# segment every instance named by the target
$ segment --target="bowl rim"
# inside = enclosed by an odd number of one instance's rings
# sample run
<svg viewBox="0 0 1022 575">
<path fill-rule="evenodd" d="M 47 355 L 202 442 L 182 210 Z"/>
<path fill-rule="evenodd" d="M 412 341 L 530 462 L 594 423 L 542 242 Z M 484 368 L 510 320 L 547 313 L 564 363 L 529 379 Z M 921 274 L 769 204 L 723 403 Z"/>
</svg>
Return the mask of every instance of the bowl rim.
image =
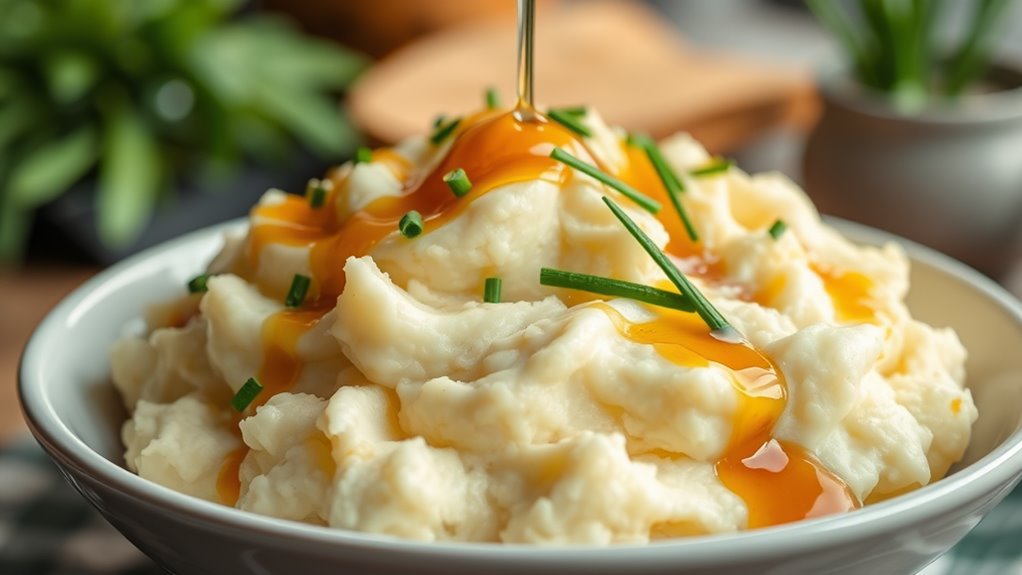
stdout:
<svg viewBox="0 0 1022 575">
<path fill-rule="evenodd" d="M 723 557 L 766 557 L 821 548 L 867 534 L 894 530 L 945 512 L 1017 482 L 1022 474 L 1022 429 L 1018 429 L 988 454 L 950 476 L 912 492 L 847 513 L 754 530 L 653 541 L 647 544 L 581 545 L 542 545 L 453 542 L 423 542 L 301 523 L 251 513 L 186 495 L 142 478 L 102 456 L 86 444 L 57 415 L 40 380 L 47 350 L 58 340 L 64 324 L 96 298 L 103 296 L 107 285 L 141 270 L 163 267 L 157 256 L 167 252 L 191 249 L 217 240 L 227 231 L 245 228 L 244 218 L 197 230 L 146 250 L 104 270 L 78 287 L 47 314 L 27 343 L 18 370 L 18 393 L 23 415 L 33 435 L 53 460 L 138 502 L 159 508 L 172 515 L 191 518 L 232 530 L 291 540 L 308 545 L 325 544 L 336 548 L 382 552 L 412 560 L 422 559 L 515 561 L 520 565 L 561 563 L 577 566 L 583 564 L 624 564 L 634 561 L 670 561 L 672 565 L 710 563 Z M 853 241 L 875 244 L 897 241 L 914 262 L 925 264 L 970 285 L 1017 322 L 1022 325 L 1022 303 L 980 272 L 924 246 L 867 226 L 827 217 L 828 223 L 853 236 Z"/>
</svg>

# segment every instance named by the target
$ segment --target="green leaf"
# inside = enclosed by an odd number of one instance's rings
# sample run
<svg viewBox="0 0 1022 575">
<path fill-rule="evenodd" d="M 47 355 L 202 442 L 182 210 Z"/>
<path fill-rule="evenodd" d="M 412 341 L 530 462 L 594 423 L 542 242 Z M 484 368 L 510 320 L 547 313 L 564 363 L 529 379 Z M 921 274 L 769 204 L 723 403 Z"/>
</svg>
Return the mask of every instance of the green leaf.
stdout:
<svg viewBox="0 0 1022 575">
<path fill-rule="evenodd" d="M 95 60 L 83 53 L 72 51 L 59 51 L 46 58 L 44 68 L 50 93 L 57 102 L 63 104 L 74 102 L 83 96 L 95 84 L 99 74 L 99 69 Z"/>
<path fill-rule="evenodd" d="M 32 208 L 55 198 L 65 191 L 86 173 L 96 160 L 96 137 L 91 127 L 85 127 L 57 141 L 48 143 L 32 151 L 12 168 L 9 183 L 9 192 L 12 202 L 23 209 Z"/>
<path fill-rule="evenodd" d="M 25 133 L 32 125 L 35 120 L 35 107 L 25 99 L 19 99 L 0 106 L 0 149 L 5 147 Z"/>
<path fill-rule="evenodd" d="M 806 0 L 806 3 L 818 20 L 834 34 L 852 59 L 859 76 L 860 81 L 868 85 L 877 85 L 877 79 L 871 64 L 872 60 L 868 46 L 870 42 L 869 36 L 858 31 L 851 25 L 849 17 L 839 4 L 831 0 Z"/>
<path fill-rule="evenodd" d="M 0 99 L 9 98 L 21 87 L 21 83 L 19 75 L 12 69 L 4 67 L 0 67 Z"/>
<path fill-rule="evenodd" d="M 141 117 L 132 109 L 120 106 L 111 115 L 105 139 L 97 201 L 98 225 L 101 240 L 109 247 L 122 247 L 134 240 L 142 230 L 154 207 L 161 175 L 162 164 L 157 143 Z"/>
<path fill-rule="evenodd" d="M 1012 4 L 1012 0 L 979 0 L 974 3 L 975 13 L 972 18 L 966 39 L 953 57 L 946 88 L 946 94 L 952 98 L 960 96 L 967 87 L 983 76 L 992 60 L 992 56 L 995 32 L 998 27 L 1003 27 L 1003 14 Z"/>
</svg>

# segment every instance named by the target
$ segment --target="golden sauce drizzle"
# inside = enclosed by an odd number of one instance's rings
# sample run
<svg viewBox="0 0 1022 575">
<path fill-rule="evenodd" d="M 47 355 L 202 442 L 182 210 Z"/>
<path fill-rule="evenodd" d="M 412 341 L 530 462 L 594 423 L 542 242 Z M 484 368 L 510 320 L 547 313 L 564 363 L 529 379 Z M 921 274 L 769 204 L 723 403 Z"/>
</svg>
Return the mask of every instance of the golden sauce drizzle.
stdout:
<svg viewBox="0 0 1022 575">
<path fill-rule="evenodd" d="M 770 430 L 784 409 L 786 394 L 783 378 L 779 369 L 775 369 L 769 359 L 747 343 L 734 344 L 722 341 L 712 336 L 707 326 L 698 315 L 667 309 L 657 309 L 658 316 L 655 320 L 643 323 L 631 323 L 613 308 L 604 304 L 598 304 L 613 321 L 621 334 L 635 342 L 652 345 L 662 357 L 678 365 L 688 367 L 705 367 L 714 364 L 724 367 L 732 376 L 732 383 L 740 398 L 740 404 L 736 412 L 736 419 L 729 446 L 743 445 L 750 438 Z"/>
<path fill-rule="evenodd" d="M 786 387 L 782 371 L 763 354 L 747 343 L 729 343 L 716 339 L 698 316 L 672 310 L 658 310 L 658 318 L 644 323 L 631 323 L 613 308 L 605 304 L 597 304 L 614 322 L 621 334 L 636 342 L 652 345 L 661 356 L 675 364 L 690 367 L 704 367 L 713 364 L 726 368 L 732 375 L 732 383 L 739 397 L 732 434 L 724 454 L 715 466 L 716 475 L 726 487 L 743 499 L 749 510 L 749 528 L 761 527 L 850 510 L 859 507 L 859 502 L 842 481 L 799 446 L 772 438 L 771 432 L 786 404 Z"/>
<path fill-rule="evenodd" d="M 238 500 L 240 496 L 240 467 L 242 462 L 249 451 L 246 446 L 241 446 L 228 454 L 225 458 L 218 473 L 216 488 L 218 497 L 221 503 L 232 507 L 236 506 Z"/>
<path fill-rule="evenodd" d="M 840 272 L 812 263 L 811 268 L 823 281 L 825 290 L 830 297 L 834 306 L 837 321 L 849 323 L 877 323 L 876 302 L 872 295 L 873 283 L 869 277 L 859 272 L 853 271 Z"/>
<path fill-rule="evenodd" d="M 764 527 L 853 510 L 859 507 L 859 503 L 846 484 L 798 445 L 763 436 L 727 453 L 715 466 L 716 473 L 725 486 L 744 500 L 748 509 L 748 529 Z"/>
<path fill-rule="evenodd" d="M 288 196 L 279 204 L 255 207 L 253 217 L 261 222 L 250 231 L 245 276 L 256 268 L 261 250 L 271 243 L 309 247 L 313 284 L 309 310 L 287 310 L 271 316 L 263 327 L 264 361 L 258 376 L 264 388 L 256 404 L 292 387 L 303 369 L 295 350 L 299 337 L 315 324 L 344 286 L 343 266 L 348 257 L 366 255 L 381 239 L 394 232 L 401 217 L 412 209 L 422 214 L 426 233 L 447 223 L 478 197 L 498 187 L 518 182 L 543 180 L 562 185 L 571 179 L 573 171 L 548 156 L 558 146 L 583 160 L 597 163 L 577 135 L 541 116 L 525 123 L 510 113 L 485 112 L 463 120 L 445 157 L 428 174 L 416 175 L 407 160 L 392 150 L 374 150 L 373 161 L 384 163 L 405 186 L 401 196 L 380 198 L 340 222 L 333 205 L 346 190 L 347 181 L 337 176 L 324 208 L 312 209 L 304 197 Z M 711 336 L 707 327 L 694 314 L 666 311 L 655 321 L 634 325 L 609 306 L 599 303 L 626 337 L 655 347 L 660 354 L 676 364 L 694 367 L 716 364 L 727 368 L 740 400 L 726 454 L 715 464 L 719 479 L 749 505 L 749 527 L 772 525 L 851 509 L 860 505 L 845 485 L 800 447 L 774 439 L 769 435 L 785 404 L 786 391 L 782 373 L 765 356 L 747 344 L 726 343 Z M 612 174 L 663 204 L 658 218 L 671 236 L 665 251 L 679 257 L 699 257 L 701 263 L 691 272 L 711 281 L 725 275 L 723 264 L 709 257 L 699 245 L 690 239 L 644 149 L 622 144 L 626 162 Z M 867 277 L 854 273 L 839 275 L 817 270 L 844 318 L 873 317 Z M 246 451 L 242 449 L 228 456 L 218 478 L 218 492 L 225 503 L 237 502 L 238 469 Z M 456 198 L 441 178 L 455 168 L 463 168 L 474 185 L 470 194 Z M 334 464 L 326 437 L 320 447 L 312 437 L 309 442 L 323 471 L 332 473 Z"/>
<path fill-rule="evenodd" d="M 770 307 L 774 306 L 775 302 L 786 286 L 787 282 L 785 275 L 777 275 L 767 282 L 759 291 L 752 295 L 752 300 L 765 307 Z"/>
<path fill-rule="evenodd" d="M 319 431 L 314 431 L 305 442 L 305 447 L 311 452 L 314 464 L 327 478 L 332 478 L 336 472 L 336 464 L 332 454 L 332 446 L 328 437 Z"/>
<path fill-rule="evenodd" d="M 956 398 L 950 401 L 950 409 L 953 414 L 957 415 L 960 413 L 962 405 L 962 398 Z"/>
<path fill-rule="evenodd" d="M 299 310 L 287 309 L 272 315 L 264 322 L 261 335 L 263 344 L 263 362 L 257 378 L 263 387 L 263 391 L 253 401 L 250 408 L 265 404 L 273 395 L 291 389 L 299 378 L 303 365 L 297 353 L 297 344 L 302 335 L 317 323 L 327 311 L 323 307 Z"/>
<path fill-rule="evenodd" d="M 497 187 L 518 182 L 541 180 L 563 183 L 573 173 L 567 167 L 548 156 L 555 145 L 591 162 L 591 157 L 578 137 L 560 125 L 541 118 L 530 122 L 522 122 L 509 113 L 489 112 L 463 120 L 446 155 L 432 171 L 423 175 L 411 173 L 408 161 L 391 150 L 374 151 L 373 159 L 387 164 L 398 177 L 405 180 L 405 188 L 400 196 L 379 198 L 342 221 L 338 221 L 333 204 L 346 185 L 344 180 L 334 180 L 333 191 L 323 208 L 312 209 L 305 198 L 291 195 L 278 204 L 255 207 L 253 219 L 269 221 L 254 226 L 250 234 L 248 256 L 250 269 L 255 269 L 260 251 L 271 243 L 295 246 L 308 246 L 316 300 L 334 299 L 344 288 L 343 266 L 348 257 L 365 255 L 382 239 L 395 231 L 402 216 L 413 209 L 423 216 L 426 233 L 441 226 L 459 213 L 475 199 Z M 463 168 L 473 184 L 472 192 L 463 197 L 457 198 L 443 180 L 445 174 L 457 168 Z"/>
<path fill-rule="evenodd" d="M 626 159 L 625 165 L 614 175 L 660 203 L 662 207 L 656 217 L 668 232 L 670 239 L 663 251 L 678 257 L 688 257 L 702 254 L 701 246 L 691 240 L 678 213 L 675 209 L 665 187 L 643 148 L 622 141 L 621 146 Z"/>
</svg>

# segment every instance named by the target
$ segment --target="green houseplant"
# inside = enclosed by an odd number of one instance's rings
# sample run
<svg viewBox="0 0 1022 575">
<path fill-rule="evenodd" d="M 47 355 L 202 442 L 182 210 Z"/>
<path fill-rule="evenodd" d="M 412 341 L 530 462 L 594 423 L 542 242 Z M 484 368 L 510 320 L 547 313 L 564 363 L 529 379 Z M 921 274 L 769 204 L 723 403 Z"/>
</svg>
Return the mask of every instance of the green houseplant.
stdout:
<svg viewBox="0 0 1022 575">
<path fill-rule="evenodd" d="M 901 109 L 909 112 L 918 110 L 934 99 L 956 99 L 982 79 L 992 61 L 994 43 L 1006 13 L 1015 0 L 977 0 L 970 2 L 971 12 L 969 22 L 957 46 L 941 50 L 936 33 L 937 24 L 948 4 L 941 0 L 857 0 L 857 11 L 845 11 L 836 0 L 806 0 L 810 8 L 841 43 L 852 63 L 854 75 L 861 84 L 888 94 Z"/>
<path fill-rule="evenodd" d="M 947 3 L 937 0 L 861 0 L 843 4 L 829 0 L 806 1 L 844 49 L 849 63 L 842 71 L 821 75 L 819 85 L 823 106 L 822 117 L 807 141 L 803 168 L 806 188 L 823 211 L 880 227 L 932 246 L 995 276 L 1002 272 L 1022 224 L 1022 164 L 1017 153 L 1022 147 L 1022 71 L 995 58 L 995 38 L 1004 28 L 1014 0 L 976 0 L 965 5 L 970 14 L 958 39 L 943 39 L 935 32 L 941 19 L 947 17 Z"/>
<path fill-rule="evenodd" d="M 95 223 L 102 242 L 114 246 L 130 242 L 144 227 L 158 201 L 172 195 L 175 181 L 183 174 L 213 182 L 229 179 L 242 161 L 280 162 L 298 145 L 326 158 L 338 158 L 352 148 L 356 136 L 340 111 L 334 93 L 347 85 L 364 66 L 363 58 L 331 44 L 306 38 L 278 18 L 244 11 L 241 0 L 0 0 L 0 261 L 15 259 L 21 253 L 33 209 L 62 195 L 77 182 L 94 180 Z"/>
</svg>

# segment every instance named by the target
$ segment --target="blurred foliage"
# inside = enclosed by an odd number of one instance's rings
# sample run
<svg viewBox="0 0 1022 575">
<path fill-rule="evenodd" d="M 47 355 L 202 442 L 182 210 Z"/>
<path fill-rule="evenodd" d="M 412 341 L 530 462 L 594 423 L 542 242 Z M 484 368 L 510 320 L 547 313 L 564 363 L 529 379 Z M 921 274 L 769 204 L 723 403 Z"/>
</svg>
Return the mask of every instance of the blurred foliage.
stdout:
<svg viewBox="0 0 1022 575">
<path fill-rule="evenodd" d="M 967 5 L 971 13 L 959 45 L 948 50 L 935 49 L 937 27 L 943 10 L 947 8 L 945 0 L 858 0 L 852 3 L 856 10 L 846 12 L 836 0 L 805 0 L 818 19 L 834 33 L 852 60 L 856 77 L 863 84 L 888 93 L 901 108 L 909 112 L 920 109 L 934 96 L 954 99 L 983 78 L 991 64 L 997 31 L 1005 13 L 1016 0 L 969 0 Z"/>
<path fill-rule="evenodd" d="M 330 160 L 350 151 L 356 138 L 332 94 L 348 85 L 365 65 L 363 58 L 331 44 L 305 37 L 279 19 L 263 14 L 237 14 L 241 0 L 0 0 L 0 261 L 20 255 L 33 209 L 59 196 L 80 180 L 95 174 L 97 227 L 104 242 L 113 247 L 129 244 L 145 226 L 160 195 L 169 194 L 173 180 L 183 175 L 215 180 L 228 178 L 244 159 L 276 163 L 293 152 L 296 142 Z"/>
</svg>

